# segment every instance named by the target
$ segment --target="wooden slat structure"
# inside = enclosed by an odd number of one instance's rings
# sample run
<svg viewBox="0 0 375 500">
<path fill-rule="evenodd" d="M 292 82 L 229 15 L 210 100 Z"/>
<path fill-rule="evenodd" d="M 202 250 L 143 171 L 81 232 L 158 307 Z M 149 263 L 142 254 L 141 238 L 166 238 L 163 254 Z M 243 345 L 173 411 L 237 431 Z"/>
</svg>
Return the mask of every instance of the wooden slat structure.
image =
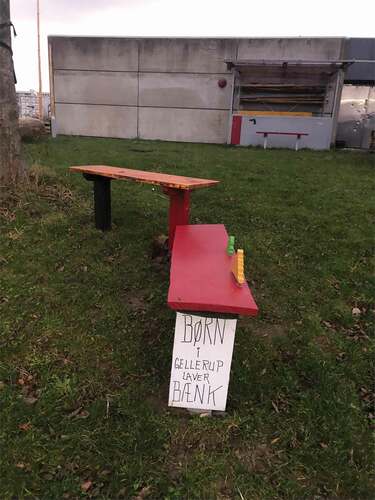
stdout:
<svg viewBox="0 0 375 500">
<path fill-rule="evenodd" d="M 233 69 L 235 76 L 233 107 L 235 111 L 249 110 L 270 111 L 293 111 L 310 112 L 318 116 L 323 113 L 326 115 L 333 112 L 333 90 L 338 72 L 352 62 L 344 60 L 319 60 L 315 61 L 303 60 L 226 60 L 229 69 Z"/>
</svg>

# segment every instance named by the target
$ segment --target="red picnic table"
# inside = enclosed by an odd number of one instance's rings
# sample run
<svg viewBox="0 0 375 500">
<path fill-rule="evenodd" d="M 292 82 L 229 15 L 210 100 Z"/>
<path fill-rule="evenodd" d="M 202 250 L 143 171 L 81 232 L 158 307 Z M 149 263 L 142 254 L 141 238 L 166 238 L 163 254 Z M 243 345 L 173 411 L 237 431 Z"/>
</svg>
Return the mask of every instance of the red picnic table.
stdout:
<svg viewBox="0 0 375 500">
<path fill-rule="evenodd" d="M 190 194 L 192 190 L 216 185 L 219 181 L 215 180 L 196 178 L 124 168 L 100 165 L 90 165 L 86 166 L 74 166 L 70 167 L 71 171 L 82 173 L 86 180 L 94 181 L 94 202 L 95 220 L 96 228 L 103 230 L 109 230 L 111 227 L 111 201 L 110 180 L 132 180 L 141 183 L 160 185 L 164 193 L 168 195 L 170 200 L 169 211 L 169 249 L 172 249 L 175 231 L 177 225 L 185 225 L 189 223 L 190 200 Z"/>
</svg>

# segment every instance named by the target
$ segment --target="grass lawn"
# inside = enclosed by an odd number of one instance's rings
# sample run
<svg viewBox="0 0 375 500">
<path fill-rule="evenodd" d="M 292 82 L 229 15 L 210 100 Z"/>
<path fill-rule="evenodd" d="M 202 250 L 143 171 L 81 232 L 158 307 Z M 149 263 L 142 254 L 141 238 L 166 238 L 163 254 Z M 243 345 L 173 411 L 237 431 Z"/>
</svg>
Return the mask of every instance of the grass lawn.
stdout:
<svg viewBox="0 0 375 500">
<path fill-rule="evenodd" d="M 373 416 L 373 347 L 371 343 L 374 316 L 372 271 L 375 155 L 359 153 L 245 149 L 224 146 L 64 137 L 25 145 L 25 154 L 34 172 L 29 186 L 17 194 L 8 193 L 0 208 L 0 498 L 70 499 L 82 497 L 156 499 L 371 499 L 375 494 L 371 478 L 375 456 L 370 421 Z M 169 267 L 155 264 L 150 257 L 153 237 L 167 230 L 167 198 L 151 186 L 125 182 L 113 182 L 113 231 L 103 234 L 95 229 L 92 220 L 92 184 L 66 169 L 71 164 L 108 164 L 219 179 L 219 186 L 193 193 L 192 223 L 224 223 L 246 252 L 246 273 L 261 312 L 258 318 L 241 318 L 237 329 L 226 417 L 211 418 L 190 417 L 185 412 L 166 407 L 175 315 L 166 305 Z"/>
</svg>

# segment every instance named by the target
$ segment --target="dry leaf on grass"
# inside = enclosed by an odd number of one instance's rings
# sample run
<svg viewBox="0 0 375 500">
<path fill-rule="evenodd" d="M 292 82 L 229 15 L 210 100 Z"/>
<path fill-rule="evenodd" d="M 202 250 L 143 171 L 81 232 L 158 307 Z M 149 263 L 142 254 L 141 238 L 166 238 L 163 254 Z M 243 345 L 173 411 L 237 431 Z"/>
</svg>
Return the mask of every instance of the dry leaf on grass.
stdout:
<svg viewBox="0 0 375 500">
<path fill-rule="evenodd" d="M 86 492 L 91 488 L 93 483 L 91 482 L 93 481 L 88 480 L 86 481 L 85 482 L 81 484 L 81 490 L 85 492 Z"/>
<path fill-rule="evenodd" d="M 68 418 L 75 418 L 73 417 L 80 418 L 86 418 L 89 416 L 89 412 L 85 410 L 84 411 L 82 407 L 79 407 L 68 415 Z"/>
<path fill-rule="evenodd" d="M 142 500 L 148 496 L 151 492 L 151 486 L 146 486 L 141 489 L 137 496 L 133 497 L 133 500 Z"/>
<path fill-rule="evenodd" d="M 23 400 L 26 404 L 31 406 L 31 405 L 35 404 L 38 400 L 36 397 L 32 396 L 27 396 L 29 397 L 24 397 Z"/>
<path fill-rule="evenodd" d="M 32 426 L 30 422 L 27 423 L 19 424 L 18 428 L 23 431 L 27 431 L 31 429 Z"/>
</svg>

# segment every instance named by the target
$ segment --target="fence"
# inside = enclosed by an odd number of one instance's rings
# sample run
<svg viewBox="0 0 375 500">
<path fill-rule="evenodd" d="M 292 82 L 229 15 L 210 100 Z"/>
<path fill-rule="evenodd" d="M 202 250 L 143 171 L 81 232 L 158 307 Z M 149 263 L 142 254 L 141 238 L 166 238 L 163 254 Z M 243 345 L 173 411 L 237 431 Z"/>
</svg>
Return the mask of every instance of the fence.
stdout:
<svg viewBox="0 0 375 500">
<path fill-rule="evenodd" d="M 17 96 L 19 109 L 19 117 L 28 117 L 39 118 L 39 105 L 38 96 L 37 92 L 31 90 L 26 92 L 17 92 Z M 42 93 L 43 113 L 43 120 L 48 120 L 50 116 L 50 97 L 49 93 Z"/>
</svg>

